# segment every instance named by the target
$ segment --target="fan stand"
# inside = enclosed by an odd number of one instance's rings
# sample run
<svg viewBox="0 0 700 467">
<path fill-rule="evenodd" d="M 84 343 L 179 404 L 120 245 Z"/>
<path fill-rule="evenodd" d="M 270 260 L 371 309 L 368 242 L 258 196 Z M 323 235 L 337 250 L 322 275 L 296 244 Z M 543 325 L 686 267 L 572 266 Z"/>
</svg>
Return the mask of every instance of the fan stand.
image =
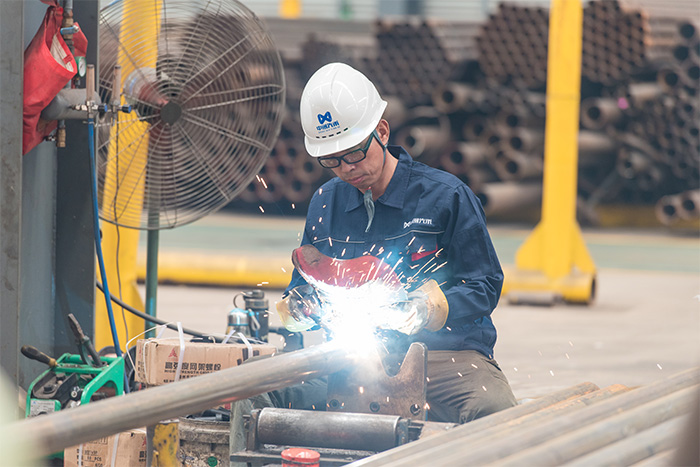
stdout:
<svg viewBox="0 0 700 467">
<path fill-rule="evenodd" d="M 147 230 L 147 254 L 145 282 L 146 288 L 145 313 L 156 318 L 158 274 L 159 229 Z M 150 328 L 155 324 L 147 321 L 145 325 L 147 330 L 145 336 L 147 338 L 151 338 L 155 336 L 154 330 Z"/>
<path fill-rule="evenodd" d="M 159 205 L 160 190 L 149 190 L 148 206 L 150 207 L 148 215 L 147 248 L 146 275 L 145 279 L 146 289 L 145 311 L 149 316 L 157 317 L 157 297 L 158 275 L 159 235 L 159 212 L 151 207 Z M 145 322 L 146 330 L 145 338 L 151 338 L 155 336 L 155 332 L 152 328 L 155 323 Z"/>
</svg>

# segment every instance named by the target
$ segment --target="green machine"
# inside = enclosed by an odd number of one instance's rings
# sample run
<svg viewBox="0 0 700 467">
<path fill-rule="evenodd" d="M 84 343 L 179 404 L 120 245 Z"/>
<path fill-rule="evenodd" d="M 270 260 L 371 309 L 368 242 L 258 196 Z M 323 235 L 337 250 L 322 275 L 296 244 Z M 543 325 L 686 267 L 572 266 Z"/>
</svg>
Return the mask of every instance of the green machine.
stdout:
<svg viewBox="0 0 700 467">
<path fill-rule="evenodd" d="M 35 352 L 39 354 L 42 362 L 49 364 L 50 368 L 45 371 L 32 382 L 27 391 L 27 402 L 25 416 L 31 417 L 50 413 L 89 403 L 91 401 L 122 394 L 124 390 L 124 357 L 99 357 L 100 366 L 95 366 L 93 361 L 86 363 L 80 355 L 64 354 L 56 360 L 38 351 L 34 347 L 25 346 L 21 348 L 23 354 L 32 353 L 34 360 Z"/>
<path fill-rule="evenodd" d="M 22 346 L 21 353 L 31 359 L 47 364 L 49 368 L 36 378 L 28 388 L 25 416 L 30 417 L 51 413 L 88 403 L 92 401 L 123 394 L 125 381 L 124 370 L 125 366 L 123 357 L 99 356 L 73 315 L 68 314 L 69 324 L 75 336 L 80 355 L 65 353 L 56 360 L 31 346 Z"/>
</svg>

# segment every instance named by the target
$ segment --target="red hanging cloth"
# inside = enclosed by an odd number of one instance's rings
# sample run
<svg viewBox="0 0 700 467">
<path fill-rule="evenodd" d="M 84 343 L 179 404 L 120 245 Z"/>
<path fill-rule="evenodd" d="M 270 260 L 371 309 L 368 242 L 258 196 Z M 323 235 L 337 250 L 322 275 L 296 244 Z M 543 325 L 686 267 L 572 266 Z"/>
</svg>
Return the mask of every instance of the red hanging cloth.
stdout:
<svg viewBox="0 0 700 467">
<path fill-rule="evenodd" d="M 23 112 L 23 154 L 27 153 L 37 145 L 56 128 L 57 122 L 40 119 L 40 113 L 77 72 L 77 65 L 74 57 L 60 33 L 64 9 L 58 6 L 58 0 L 41 0 L 45 3 L 50 5 L 39 29 L 24 53 Z M 73 35 L 75 56 L 85 56 L 87 48 L 87 40 L 83 33 L 79 31 Z"/>
</svg>

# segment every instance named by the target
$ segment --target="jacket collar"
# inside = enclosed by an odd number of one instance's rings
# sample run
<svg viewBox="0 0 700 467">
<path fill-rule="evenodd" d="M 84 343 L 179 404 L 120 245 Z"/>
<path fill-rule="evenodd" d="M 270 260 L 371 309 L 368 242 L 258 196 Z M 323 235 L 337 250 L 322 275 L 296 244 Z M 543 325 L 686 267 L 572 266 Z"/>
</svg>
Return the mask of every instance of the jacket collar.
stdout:
<svg viewBox="0 0 700 467">
<path fill-rule="evenodd" d="M 384 193 L 376 201 L 389 207 L 398 208 L 403 208 L 410 176 L 412 157 L 400 146 L 388 146 L 389 156 L 397 157 L 398 163 L 390 181 Z M 346 207 L 345 212 L 349 212 L 363 205 L 363 195 L 360 191 L 348 184 L 344 185 L 351 189 Z"/>
</svg>

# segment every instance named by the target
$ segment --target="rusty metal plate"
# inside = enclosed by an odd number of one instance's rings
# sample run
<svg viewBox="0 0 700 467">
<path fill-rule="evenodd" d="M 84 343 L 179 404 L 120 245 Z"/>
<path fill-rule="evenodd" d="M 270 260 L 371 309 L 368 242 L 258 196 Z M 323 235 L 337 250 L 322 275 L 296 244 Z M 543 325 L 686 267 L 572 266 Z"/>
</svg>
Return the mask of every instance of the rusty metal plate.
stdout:
<svg viewBox="0 0 700 467">
<path fill-rule="evenodd" d="M 328 385 L 328 411 L 338 411 L 395 415 L 421 421 L 424 417 L 427 387 L 427 347 L 421 343 L 411 343 L 398 372 L 394 377 L 386 373 L 380 353 L 374 351 L 371 356 L 359 363 L 329 376 Z"/>
</svg>

